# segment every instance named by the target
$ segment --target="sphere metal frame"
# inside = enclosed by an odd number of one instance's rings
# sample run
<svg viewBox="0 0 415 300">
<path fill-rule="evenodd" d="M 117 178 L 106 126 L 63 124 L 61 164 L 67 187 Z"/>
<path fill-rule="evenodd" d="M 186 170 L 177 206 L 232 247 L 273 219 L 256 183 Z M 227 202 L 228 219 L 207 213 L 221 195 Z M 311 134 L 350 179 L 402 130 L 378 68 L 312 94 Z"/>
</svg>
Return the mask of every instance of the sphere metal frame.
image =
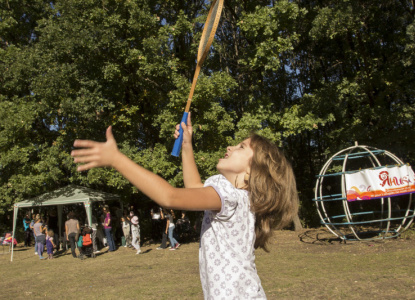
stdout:
<svg viewBox="0 0 415 300">
<path fill-rule="evenodd" d="M 380 210 L 370 210 L 352 211 L 350 207 L 351 203 L 347 201 L 345 174 L 356 172 L 360 170 L 347 170 L 347 163 L 352 160 L 357 159 L 364 159 L 368 161 L 370 168 L 375 169 L 385 167 L 378 158 L 381 155 L 393 162 L 387 166 L 405 165 L 402 161 L 393 154 L 385 150 L 381 150 L 368 146 L 354 144 L 356 145 L 342 150 L 333 155 L 325 164 L 317 176 L 314 199 L 321 222 L 331 232 L 342 240 L 372 240 L 392 238 L 398 236 L 411 225 L 415 216 L 415 208 L 413 207 L 412 194 L 405 195 L 408 199 L 406 209 L 393 210 L 393 205 L 394 197 L 383 198 L 370 200 L 358 201 L 367 203 L 373 201 L 373 206 L 380 205 Z M 341 193 L 329 194 L 324 195 L 328 189 L 329 193 L 331 188 L 324 188 L 324 180 L 332 176 L 340 178 L 341 189 Z M 337 161 L 343 161 L 340 172 L 330 173 L 330 166 Z M 331 215 L 328 208 L 329 203 L 336 206 L 337 211 L 343 210 L 343 214 Z M 375 219 L 366 219 L 371 215 L 380 216 Z M 362 231 L 362 227 L 369 228 Z"/>
</svg>

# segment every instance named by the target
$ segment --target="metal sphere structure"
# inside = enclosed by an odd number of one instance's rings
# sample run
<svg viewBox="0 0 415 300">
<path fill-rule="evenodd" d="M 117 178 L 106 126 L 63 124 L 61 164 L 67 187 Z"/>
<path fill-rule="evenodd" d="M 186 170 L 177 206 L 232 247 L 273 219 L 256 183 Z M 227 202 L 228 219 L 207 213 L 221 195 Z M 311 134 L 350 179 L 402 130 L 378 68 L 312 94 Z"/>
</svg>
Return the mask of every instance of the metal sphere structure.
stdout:
<svg viewBox="0 0 415 300">
<path fill-rule="evenodd" d="M 391 166 L 403 166 L 403 162 L 393 154 L 385 150 L 380 150 L 373 147 L 356 145 L 338 152 L 327 161 L 317 176 L 314 199 L 321 222 L 331 232 L 342 240 L 371 240 L 384 239 L 396 237 L 410 226 L 415 216 L 414 204 L 412 200 L 412 193 L 398 196 L 351 202 L 347 200 L 345 175 L 365 169 L 374 169 Z"/>
</svg>

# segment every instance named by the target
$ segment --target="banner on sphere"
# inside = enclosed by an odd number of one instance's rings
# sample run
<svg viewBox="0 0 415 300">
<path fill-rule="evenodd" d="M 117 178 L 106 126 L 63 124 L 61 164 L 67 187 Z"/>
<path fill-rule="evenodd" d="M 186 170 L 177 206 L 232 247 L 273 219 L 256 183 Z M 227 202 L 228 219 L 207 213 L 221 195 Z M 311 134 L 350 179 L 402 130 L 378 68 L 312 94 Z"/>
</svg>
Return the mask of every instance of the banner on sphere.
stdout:
<svg viewBox="0 0 415 300">
<path fill-rule="evenodd" d="M 366 169 L 350 174 L 345 174 L 347 201 L 353 201 L 368 200 L 380 198 L 398 196 L 415 192 L 415 188 L 414 173 L 410 165 L 404 165 L 403 166 L 391 167 L 384 167 L 377 169 Z"/>
</svg>

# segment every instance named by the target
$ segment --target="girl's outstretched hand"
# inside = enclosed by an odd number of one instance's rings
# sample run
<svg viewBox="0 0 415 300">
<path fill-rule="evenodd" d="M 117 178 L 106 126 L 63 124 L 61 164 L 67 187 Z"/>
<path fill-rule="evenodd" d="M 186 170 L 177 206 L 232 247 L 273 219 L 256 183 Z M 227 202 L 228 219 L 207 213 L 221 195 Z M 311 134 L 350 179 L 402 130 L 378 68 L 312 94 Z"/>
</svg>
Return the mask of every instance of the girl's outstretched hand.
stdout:
<svg viewBox="0 0 415 300">
<path fill-rule="evenodd" d="M 174 136 L 176 139 L 178 138 L 180 134 L 179 133 L 180 126 L 182 127 L 183 131 L 183 145 L 188 144 L 192 145 L 191 144 L 193 130 L 191 120 L 191 113 L 188 114 L 187 122 L 187 126 L 183 121 L 181 124 L 177 124 L 176 126 L 176 130 L 175 131 Z"/>
<path fill-rule="evenodd" d="M 78 166 L 77 171 L 83 171 L 88 170 L 92 168 L 108 166 L 113 167 L 113 163 L 116 159 L 117 154 L 120 153 L 116 144 L 116 142 L 112 133 L 112 128 L 111 126 L 106 129 L 106 142 L 97 142 L 89 140 L 75 140 L 74 147 L 81 148 L 85 149 L 74 150 L 71 152 L 71 156 L 74 157 L 74 163 L 83 163 L 82 165 Z"/>
</svg>

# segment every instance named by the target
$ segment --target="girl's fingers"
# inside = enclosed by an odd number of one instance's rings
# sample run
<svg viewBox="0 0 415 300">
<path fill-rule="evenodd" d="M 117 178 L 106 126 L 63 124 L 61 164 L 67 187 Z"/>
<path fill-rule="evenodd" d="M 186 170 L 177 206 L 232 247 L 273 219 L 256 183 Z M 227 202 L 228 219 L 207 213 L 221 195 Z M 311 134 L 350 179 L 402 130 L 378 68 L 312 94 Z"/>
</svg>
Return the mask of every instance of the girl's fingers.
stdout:
<svg viewBox="0 0 415 300">
<path fill-rule="evenodd" d="M 95 146 L 99 142 L 95 142 L 91 140 L 75 140 L 74 145 L 74 147 L 83 148 L 91 148 Z"/>
<path fill-rule="evenodd" d="M 71 156 L 76 157 L 83 156 L 87 156 L 93 154 L 95 151 L 92 149 L 81 149 L 77 150 L 73 150 L 71 153 Z"/>
<path fill-rule="evenodd" d="M 181 122 L 181 124 L 177 124 L 176 127 L 176 129 L 174 133 L 174 137 L 177 139 L 180 135 L 180 131 L 179 133 L 180 128 L 182 128 L 185 135 L 187 132 L 191 133 L 192 129 L 191 119 L 190 115 L 190 111 L 187 118 L 187 126 L 185 122 Z"/>
<path fill-rule="evenodd" d="M 177 139 L 180 135 L 180 131 L 179 133 L 180 128 L 180 124 L 177 124 L 176 127 L 176 129 L 174 133 L 174 137 Z"/>
<path fill-rule="evenodd" d="M 110 140 L 114 140 L 114 137 L 112 133 L 112 126 L 109 126 L 106 131 L 106 135 L 107 141 Z"/>
<path fill-rule="evenodd" d="M 186 132 L 187 126 L 184 122 L 183 122 L 182 121 L 181 126 L 184 132 L 185 130 Z"/>
<path fill-rule="evenodd" d="M 187 124 L 191 127 L 192 126 L 191 119 L 191 113 L 189 112 L 187 119 Z"/>
<path fill-rule="evenodd" d="M 187 126 L 183 121 L 181 124 L 184 134 L 189 135 L 193 134 L 192 133 L 192 128 L 191 124 L 187 124 Z"/>
<path fill-rule="evenodd" d="M 96 164 L 93 162 L 85 164 L 84 164 L 77 167 L 77 171 L 85 171 L 93 168 L 96 167 Z"/>
<path fill-rule="evenodd" d="M 91 156 L 85 156 L 75 157 L 74 159 L 74 163 L 87 163 L 95 161 L 98 161 L 99 157 L 90 155 Z"/>
</svg>

